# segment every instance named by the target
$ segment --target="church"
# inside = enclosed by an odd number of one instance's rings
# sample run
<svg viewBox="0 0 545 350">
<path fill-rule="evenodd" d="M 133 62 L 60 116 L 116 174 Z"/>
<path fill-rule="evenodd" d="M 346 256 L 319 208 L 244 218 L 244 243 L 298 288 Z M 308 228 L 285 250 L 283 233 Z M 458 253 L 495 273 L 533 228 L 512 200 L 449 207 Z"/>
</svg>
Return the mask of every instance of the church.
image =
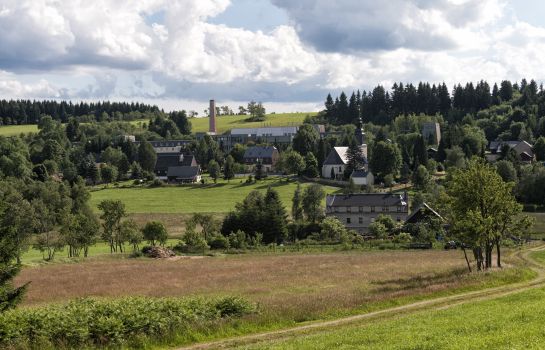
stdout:
<svg viewBox="0 0 545 350">
<path fill-rule="evenodd" d="M 321 174 L 323 178 L 338 180 L 343 180 L 344 175 L 348 162 L 347 152 L 349 147 L 334 147 L 324 161 Z M 373 184 L 374 178 L 368 168 L 367 153 L 367 144 L 365 144 L 365 134 L 363 130 L 363 124 L 361 118 L 355 131 L 355 137 L 365 159 L 363 169 L 356 169 L 351 175 L 356 185 L 366 185 Z"/>
</svg>

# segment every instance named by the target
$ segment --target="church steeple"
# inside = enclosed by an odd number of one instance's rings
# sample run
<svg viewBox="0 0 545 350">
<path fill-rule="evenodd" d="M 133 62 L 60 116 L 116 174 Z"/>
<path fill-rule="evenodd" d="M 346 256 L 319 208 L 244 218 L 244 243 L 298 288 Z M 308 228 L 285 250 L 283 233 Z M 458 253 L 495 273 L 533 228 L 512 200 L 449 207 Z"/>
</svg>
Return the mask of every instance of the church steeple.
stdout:
<svg viewBox="0 0 545 350">
<path fill-rule="evenodd" d="M 359 117 L 355 132 L 355 136 L 357 141 L 359 145 L 361 145 L 365 144 L 365 134 L 363 130 L 363 122 L 361 118 L 362 117 Z"/>
</svg>

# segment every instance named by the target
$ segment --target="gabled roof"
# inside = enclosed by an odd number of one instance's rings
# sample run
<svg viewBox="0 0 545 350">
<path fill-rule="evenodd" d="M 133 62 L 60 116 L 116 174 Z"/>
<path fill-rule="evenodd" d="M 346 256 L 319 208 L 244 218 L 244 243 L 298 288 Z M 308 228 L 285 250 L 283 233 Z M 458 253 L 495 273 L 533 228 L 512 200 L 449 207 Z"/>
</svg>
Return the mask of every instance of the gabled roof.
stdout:
<svg viewBox="0 0 545 350">
<path fill-rule="evenodd" d="M 347 151 L 348 153 L 348 147 L 334 147 L 331 151 L 328 156 L 325 160 L 323 164 L 324 165 L 346 165 L 348 162 Z M 363 146 L 360 146 L 362 150 L 364 150 L 366 146 L 362 145 Z M 365 159 L 365 164 L 367 161 L 367 159 Z"/>
<path fill-rule="evenodd" d="M 413 211 L 406 220 L 405 222 L 408 223 L 410 223 L 421 211 L 423 209 L 429 210 L 430 212 L 439 218 L 444 221 L 444 218 L 437 212 L 433 209 L 427 204 L 425 203 L 423 203 L 414 210 Z"/>
<path fill-rule="evenodd" d="M 175 167 L 170 167 L 168 168 L 167 177 L 173 177 L 183 179 L 192 179 L 199 175 L 199 168 L 195 166 L 177 166 Z"/>
<path fill-rule="evenodd" d="M 252 146 L 254 147 L 250 147 L 245 151 L 244 156 L 244 158 L 272 158 L 274 153 L 278 151 L 277 150 L 276 147 L 272 146 Z"/>
<path fill-rule="evenodd" d="M 334 195 L 326 195 L 326 205 L 329 207 L 347 207 L 352 206 L 356 207 L 361 206 L 407 206 L 407 201 L 402 194 L 370 193 L 365 194 Z"/>
<path fill-rule="evenodd" d="M 323 164 L 326 165 L 345 165 L 347 162 L 346 153 L 348 149 L 348 147 L 334 147 L 331 151 L 328 156 L 325 160 Z"/>
<path fill-rule="evenodd" d="M 157 159 L 155 167 L 156 171 L 159 170 L 165 170 L 170 167 L 183 166 L 198 166 L 194 156 L 192 154 L 174 153 L 157 153 Z"/>
<path fill-rule="evenodd" d="M 363 170 L 354 170 L 351 175 L 351 178 L 367 178 L 369 174 L 369 171 Z"/>
<path fill-rule="evenodd" d="M 520 144 L 522 142 L 526 143 L 528 146 L 532 147 L 530 144 L 525 141 L 491 141 L 489 147 L 490 150 L 496 150 L 500 151 L 502 146 L 506 145 L 510 147 L 511 148 L 513 148 Z"/>
</svg>

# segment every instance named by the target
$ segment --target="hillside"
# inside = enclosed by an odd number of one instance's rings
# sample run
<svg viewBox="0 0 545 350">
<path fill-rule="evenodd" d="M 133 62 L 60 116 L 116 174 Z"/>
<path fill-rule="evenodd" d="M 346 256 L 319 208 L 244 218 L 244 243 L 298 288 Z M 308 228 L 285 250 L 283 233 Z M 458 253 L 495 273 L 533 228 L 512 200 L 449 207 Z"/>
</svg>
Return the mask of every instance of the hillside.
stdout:
<svg viewBox="0 0 545 350">
<path fill-rule="evenodd" d="M 294 113 L 272 114 L 266 115 L 266 121 L 262 122 L 247 122 L 244 120 L 250 117 L 245 115 L 221 116 L 217 117 L 217 130 L 219 134 L 234 128 L 247 128 L 267 126 L 288 126 L 301 125 L 307 115 L 316 115 L 315 111 L 308 113 Z M 209 117 L 204 118 L 191 118 L 190 121 L 192 125 L 192 133 L 201 132 L 207 132 L 209 127 Z"/>
</svg>

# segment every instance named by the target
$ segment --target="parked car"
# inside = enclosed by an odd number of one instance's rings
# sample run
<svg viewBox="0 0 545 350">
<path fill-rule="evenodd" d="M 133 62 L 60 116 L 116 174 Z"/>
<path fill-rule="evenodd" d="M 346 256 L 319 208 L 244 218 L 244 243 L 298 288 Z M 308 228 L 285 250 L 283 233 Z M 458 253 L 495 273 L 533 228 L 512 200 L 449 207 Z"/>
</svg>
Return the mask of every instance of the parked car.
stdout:
<svg viewBox="0 0 545 350">
<path fill-rule="evenodd" d="M 445 243 L 444 248 L 446 250 L 457 249 L 458 247 L 458 243 L 455 241 L 449 241 Z"/>
</svg>

